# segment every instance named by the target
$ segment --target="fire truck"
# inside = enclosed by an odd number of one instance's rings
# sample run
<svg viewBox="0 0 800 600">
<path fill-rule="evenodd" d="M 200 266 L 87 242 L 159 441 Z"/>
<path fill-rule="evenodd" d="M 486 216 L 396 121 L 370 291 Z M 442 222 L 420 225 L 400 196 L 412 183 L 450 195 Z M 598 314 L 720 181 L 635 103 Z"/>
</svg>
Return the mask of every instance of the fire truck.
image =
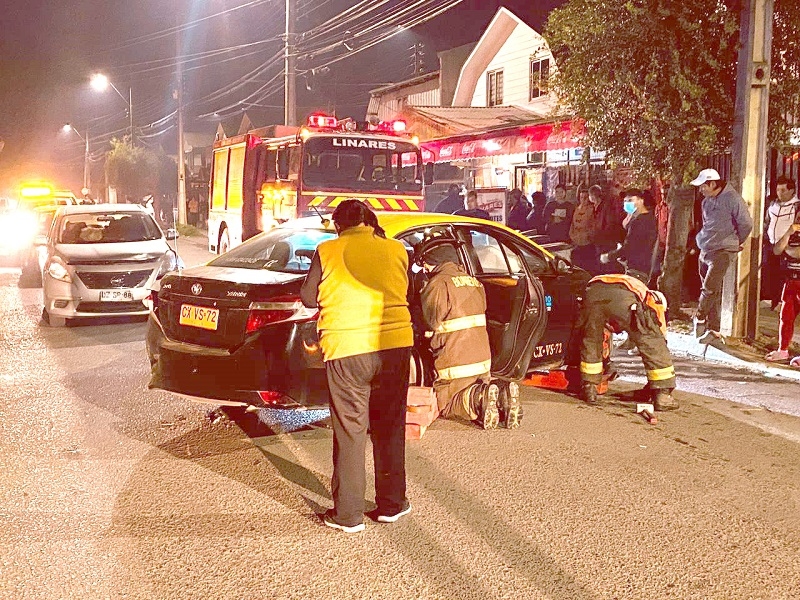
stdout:
<svg viewBox="0 0 800 600">
<path fill-rule="evenodd" d="M 338 120 L 333 116 L 314 114 L 309 117 L 306 125 L 300 128 L 274 126 L 253 130 L 245 134 L 214 142 L 208 226 L 208 243 L 210 252 L 223 253 L 245 240 L 282 222 L 300 217 L 330 212 L 343 200 L 353 198 L 366 202 L 375 210 L 404 211 L 423 211 L 423 164 L 418 138 L 407 135 L 404 121 L 383 122 L 376 125 L 357 123 L 351 119 Z"/>
</svg>

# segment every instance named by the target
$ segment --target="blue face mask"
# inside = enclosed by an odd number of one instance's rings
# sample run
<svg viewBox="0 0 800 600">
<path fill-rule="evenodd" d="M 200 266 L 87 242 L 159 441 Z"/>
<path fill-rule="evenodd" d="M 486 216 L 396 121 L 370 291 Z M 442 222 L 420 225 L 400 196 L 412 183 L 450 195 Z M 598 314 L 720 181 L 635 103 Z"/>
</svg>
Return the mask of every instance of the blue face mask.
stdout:
<svg viewBox="0 0 800 600">
<path fill-rule="evenodd" d="M 632 214 L 636 212 L 636 207 L 634 202 L 632 201 L 624 201 L 624 207 L 623 205 L 624 211 L 628 214 Z"/>
</svg>

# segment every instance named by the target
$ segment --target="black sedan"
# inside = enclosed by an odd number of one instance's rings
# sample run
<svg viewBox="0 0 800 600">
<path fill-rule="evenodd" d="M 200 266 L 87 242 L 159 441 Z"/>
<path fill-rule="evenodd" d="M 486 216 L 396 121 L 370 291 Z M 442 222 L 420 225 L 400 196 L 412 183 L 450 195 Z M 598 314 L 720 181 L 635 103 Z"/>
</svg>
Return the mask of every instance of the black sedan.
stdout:
<svg viewBox="0 0 800 600">
<path fill-rule="evenodd" d="M 280 407 L 319 406 L 328 404 L 326 378 L 316 330 L 317 311 L 304 307 L 298 294 L 317 244 L 337 235 L 327 219 L 309 217 L 288 223 L 253 238 L 209 263 L 165 276 L 151 295 L 152 306 L 147 333 L 147 351 L 152 367 L 151 386 L 220 404 Z M 530 372 L 560 366 L 564 361 L 577 316 L 577 299 L 591 276 L 521 235 L 497 223 L 451 215 L 395 212 L 379 214 L 379 220 L 387 235 L 403 242 L 410 253 L 431 231 L 463 241 L 461 262 L 485 287 L 487 298 L 487 323 L 493 355 L 492 374 L 500 379 L 520 379 Z M 434 377 L 422 327 L 415 325 L 417 331 L 410 383 L 427 386 Z M 411 273 L 412 282 L 421 275 Z"/>
</svg>

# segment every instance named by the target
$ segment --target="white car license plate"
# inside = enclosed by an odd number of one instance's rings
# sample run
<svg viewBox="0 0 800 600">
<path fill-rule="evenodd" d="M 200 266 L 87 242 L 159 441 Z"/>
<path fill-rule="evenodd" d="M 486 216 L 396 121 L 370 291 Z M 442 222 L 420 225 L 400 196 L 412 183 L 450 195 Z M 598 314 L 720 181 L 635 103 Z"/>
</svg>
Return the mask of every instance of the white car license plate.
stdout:
<svg viewBox="0 0 800 600">
<path fill-rule="evenodd" d="M 133 295 L 131 290 L 120 290 L 108 290 L 100 291 L 100 301 L 120 302 L 123 301 L 133 301 Z"/>
<path fill-rule="evenodd" d="M 186 304 L 182 304 L 179 320 L 179 324 L 211 330 L 217 330 L 218 322 L 219 310 L 214 308 L 202 307 Z"/>
</svg>

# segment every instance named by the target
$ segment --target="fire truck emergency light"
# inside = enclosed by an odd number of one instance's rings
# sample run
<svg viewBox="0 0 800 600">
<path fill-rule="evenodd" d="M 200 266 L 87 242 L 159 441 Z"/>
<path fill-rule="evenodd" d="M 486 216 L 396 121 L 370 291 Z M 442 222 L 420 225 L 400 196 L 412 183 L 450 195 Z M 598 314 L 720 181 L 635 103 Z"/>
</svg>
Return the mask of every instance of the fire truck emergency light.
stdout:
<svg viewBox="0 0 800 600">
<path fill-rule="evenodd" d="M 314 115 L 310 115 L 308 119 L 308 125 L 312 127 L 325 128 L 336 128 L 338 124 L 336 117 L 324 115 L 316 114 Z"/>
</svg>

